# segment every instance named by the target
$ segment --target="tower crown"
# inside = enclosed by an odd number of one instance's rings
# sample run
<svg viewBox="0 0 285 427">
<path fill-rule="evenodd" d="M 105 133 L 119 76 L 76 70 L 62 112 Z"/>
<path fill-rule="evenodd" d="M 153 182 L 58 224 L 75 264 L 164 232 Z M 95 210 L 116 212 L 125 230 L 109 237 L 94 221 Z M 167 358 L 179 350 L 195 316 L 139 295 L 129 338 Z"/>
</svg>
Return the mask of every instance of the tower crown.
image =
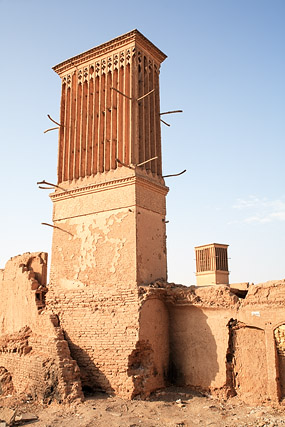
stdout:
<svg viewBox="0 0 285 427">
<path fill-rule="evenodd" d="M 116 169 L 123 165 L 139 165 L 152 173 L 154 177 L 160 177 L 162 173 L 159 95 L 159 72 L 160 64 L 167 57 L 136 29 L 132 31 L 56 65 L 53 69 L 58 73 L 62 80 L 62 88 L 60 122 L 58 166 L 58 183 L 94 175 Z"/>
</svg>

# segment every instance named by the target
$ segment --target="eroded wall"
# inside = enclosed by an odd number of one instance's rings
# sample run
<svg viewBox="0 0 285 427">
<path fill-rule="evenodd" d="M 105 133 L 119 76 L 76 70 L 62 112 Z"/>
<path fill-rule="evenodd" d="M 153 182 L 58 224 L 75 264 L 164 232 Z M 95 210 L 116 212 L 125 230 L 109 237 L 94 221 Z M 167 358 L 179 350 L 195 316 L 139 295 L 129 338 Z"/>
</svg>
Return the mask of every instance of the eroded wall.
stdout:
<svg viewBox="0 0 285 427">
<path fill-rule="evenodd" d="M 268 385 L 266 348 L 265 331 L 261 329 L 238 324 L 234 329 L 233 338 L 233 349 L 234 353 L 233 366 L 233 385 L 237 395 L 244 400 L 250 399 L 251 402 L 258 403 L 264 400 L 264 396 L 268 396 L 267 384 Z"/>
<path fill-rule="evenodd" d="M 137 395 L 145 396 L 154 390 L 165 386 L 167 380 L 168 358 L 168 313 L 164 303 L 158 300 L 146 302 L 140 298 L 138 290 L 131 287 L 119 290 L 107 286 L 102 290 L 87 286 L 75 289 L 60 288 L 52 285 L 47 296 L 47 304 L 50 309 L 59 316 L 61 326 L 68 342 L 72 357 L 77 361 L 80 371 L 83 387 L 95 390 L 101 390 L 116 394 L 125 398 L 131 398 Z"/>
<path fill-rule="evenodd" d="M 107 282 L 103 292 L 87 286 L 80 289 L 68 289 L 55 286 L 51 288 L 47 300 L 47 304 L 54 312 L 58 313 L 59 319 L 69 345 L 72 357 L 76 360 L 80 369 L 83 386 L 93 390 L 100 389 L 109 392 L 114 392 L 122 396 L 131 397 L 134 391 L 132 378 L 128 374 L 128 357 L 136 346 L 138 339 L 138 316 L 139 308 L 137 294 L 133 289 L 121 290 L 120 294 L 107 286 Z"/>
<path fill-rule="evenodd" d="M 36 398 L 48 402 L 54 399 L 61 401 L 71 400 L 82 396 L 81 384 L 89 389 L 100 389 L 129 399 L 137 395 L 144 397 L 158 388 L 162 388 L 170 381 L 175 384 L 189 386 L 212 393 L 223 398 L 236 394 L 241 399 L 256 404 L 277 402 L 284 397 L 285 382 L 284 365 L 284 319 L 285 281 L 274 282 L 249 286 L 246 298 L 238 298 L 226 285 L 203 288 L 187 287 L 167 283 L 162 280 L 151 284 L 138 287 L 131 283 L 127 286 L 100 286 L 69 281 L 47 287 L 44 282 L 46 275 L 46 253 L 27 254 L 12 258 L 1 272 L 0 281 L 1 319 L 0 354 L 0 384 L 2 393 L 29 392 Z"/>
<path fill-rule="evenodd" d="M 181 385 L 185 384 L 207 390 L 221 389 L 226 386 L 226 356 L 228 345 L 228 330 L 227 325 L 230 314 L 228 310 L 212 309 L 192 306 L 178 307 L 172 306 L 170 309 L 170 339 L 171 345 L 170 350 L 172 365 L 174 379 Z"/>
<path fill-rule="evenodd" d="M 0 360 L 0 367 L 11 376 L 11 383 L 14 391 L 31 393 L 34 397 L 45 402 L 49 402 L 54 399 L 61 401 L 71 400 L 82 397 L 81 385 L 78 366 L 75 361 L 71 359 L 68 345 L 59 326 L 57 317 L 45 308 L 45 297 L 47 290 L 45 281 L 46 273 L 47 253 L 27 253 L 23 255 L 15 257 L 7 262 L 5 269 L 1 271 L 0 291 L 1 311 Z"/>
<path fill-rule="evenodd" d="M 274 335 L 277 352 L 278 358 L 278 369 L 280 389 L 280 397 L 283 398 L 285 397 L 285 324 L 283 324 L 279 326 L 274 330 Z"/>
<path fill-rule="evenodd" d="M 159 299 L 153 298 L 144 301 L 141 308 L 139 321 L 140 323 L 139 340 L 139 344 L 144 350 L 143 357 L 136 358 L 137 352 L 136 350 L 132 356 L 132 365 L 128 368 L 132 370 L 136 382 L 146 384 L 148 392 L 153 391 L 158 388 L 163 388 L 168 380 L 169 358 L 169 313 L 165 302 Z"/>
<path fill-rule="evenodd" d="M 6 264 L 5 268 L 2 272 L 0 280 L 0 299 L 1 303 L 0 322 L 0 333 L 4 334 L 16 332 L 26 325 L 34 325 L 38 320 L 37 293 L 45 296 L 47 253 L 39 253 L 33 254 L 27 253 L 23 255 L 11 258 Z M 36 276 L 40 281 L 36 280 Z"/>
<path fill-rule="evenodd" d="M 228 321 L 236 311 L 237 297 L 231 294 L 227 286 L 216 286 L 207 288 L 183 287 L 173 290 L 169 290 L 166 299 L 169 303 L 168 306 L 170 318 L 170 365 L 172 381 L 180 385 L 186 385 L 218 394 L 227 396 L 230 388 L 228 378 L 226 359 L 229 343 Z"/>
<path fill-rule="evenodd" d="M 228 286 L 188 287 L 158 281 L 140 288 L 146 299 L 155 296 L 167 304 L 169 315 L 169 331 L 170 353 L 169 378 L 174 384 L 191 386 L 198 389 L 213 393 L 217 396 L 225 398 L 229 396 L 238 395 L 240 399 L 258 404 L 263 403 L 269 404 L 278 402 L 284 395 L 284 375 L 283 354 L 284 342 L 283 332 L 284 324 L 285 280 L 249 286 L 248 293 L 245 298 L 238 298 Z"/>
</svg>

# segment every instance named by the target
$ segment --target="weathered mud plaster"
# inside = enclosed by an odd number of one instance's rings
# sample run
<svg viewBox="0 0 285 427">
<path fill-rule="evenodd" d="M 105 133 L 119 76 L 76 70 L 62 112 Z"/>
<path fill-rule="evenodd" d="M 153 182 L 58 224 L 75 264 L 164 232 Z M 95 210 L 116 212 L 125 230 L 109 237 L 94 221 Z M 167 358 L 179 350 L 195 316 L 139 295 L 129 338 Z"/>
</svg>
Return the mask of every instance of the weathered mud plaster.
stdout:
<svg viewBox="0 0 285 427">
<path fill-rule="evenodd" d="M 31 394 L 37 399 L 48 402 L 54 399 L 58 401 L 71 400 L 82 397 L 79 370 L 75 361 L 71 359 L 69 349 L 58 323 L 58 318 L 45 308 L 47 259 L 47 253 L 27 253 L 9 260 L 1 274 L 0 287 L 1 314 L 0 363 L 1 372 L 7 373 L 0 378 L 2 394 L 14 392 L 26 392 Z"/>
<path fill-rule="evenodd" d="M 285 280 L 256 285 L 249 285 L 246 298 L 238 298 L 228 286 L 212 286 L 200 288 L 171 284 L 159 281 L 147 286 L 141 287 L 141 292 L 144 298 L 158 298 L 166 304 L 169 314 L 170 360 L 170 378 L 175 384 L 188 385 L 212 393 L 224 398 L 236 394 L 243 400 L 255 403 L 276 403 L 284 397 L 285 384 L 284 379 L 284 342 L 285 316 L 284 312 L 285 292 Z"/>
</svg>

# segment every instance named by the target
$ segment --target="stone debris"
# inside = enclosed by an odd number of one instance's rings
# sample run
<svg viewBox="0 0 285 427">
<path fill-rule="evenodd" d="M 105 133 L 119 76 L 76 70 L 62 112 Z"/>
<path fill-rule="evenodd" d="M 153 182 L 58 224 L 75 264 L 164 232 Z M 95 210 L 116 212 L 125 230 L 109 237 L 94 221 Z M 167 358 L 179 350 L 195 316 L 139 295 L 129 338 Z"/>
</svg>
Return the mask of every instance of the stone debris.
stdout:
<svg viewBox="0 0 285 427">
<path fill-rule="evenodd" d="M 1 422 L 5 422 L 7 426 L 12 426 L 14 423 L 16 416 L 17 410 L 15 410 L 7 408 L 1 408 L 0 411 L 0 420 Z"/>
<path fill-rule="evenodd" d="M 184 402 L 180 399 L 177 399 L 176 402 L 177 406 L 181 408 L 185 407 L 186 406 Z"/>
<path fill-rule="evenodd" d="M 24 413 L 20 415 L 15 417 L 15 423 L 22 424 L 27 423 L 31 421 L 35 421 L 38 420 L 38 416 L 35 415 L 31 413 Z"/>
</svg>

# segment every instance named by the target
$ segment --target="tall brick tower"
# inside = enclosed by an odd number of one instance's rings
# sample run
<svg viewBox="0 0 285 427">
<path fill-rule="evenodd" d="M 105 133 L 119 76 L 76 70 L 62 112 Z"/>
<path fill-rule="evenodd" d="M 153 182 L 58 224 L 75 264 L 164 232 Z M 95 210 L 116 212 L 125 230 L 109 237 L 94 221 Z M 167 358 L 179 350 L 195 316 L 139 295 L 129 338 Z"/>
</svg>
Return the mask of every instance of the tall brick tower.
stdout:
<svg viewBox="0 0 285 427">
<path fill-rule="evenodd" d="M 93 285 L 122 285 L 147 283 L 158 278 L 167 278 L 165 232 L 165 197 L 168 190 L 162 178 L 159 89 L 159 67 L 166 56 L 141 34 L 135 30 L 63 62 L 53 68 L 62 79 L 62 86 L 58 164 L 58 185 L 63 189 L 58 189 L 51 197 L 54 204 L 54 225 L 62 229 L 55 229 L 53 238 L 52 259 L 52 280 Z"/>
<path fill-rule="evenodd" d="M 77 362 L 80 368 L 83 385 L 115 392 L 124 397 L 147 392 L 163 386 L 168 364 L 168 350 L 167 311 L 161 301 L 154 300 L 142 303 L 138 286 L 167 276 L 165 222 L 165 198 L 168 190 L 162 177 L 159 88 L 159 66 L 166 56 L 139 32 L 135 30 L 65 61 L 54 67 L 62 81 L 58 160 L 58 187 L 51 196 L 54 205 L 53 214 L 54 226 L 50 280 L 49 305 L 58 315 L 68 341 L 72 356 Z"/>
</svg>

